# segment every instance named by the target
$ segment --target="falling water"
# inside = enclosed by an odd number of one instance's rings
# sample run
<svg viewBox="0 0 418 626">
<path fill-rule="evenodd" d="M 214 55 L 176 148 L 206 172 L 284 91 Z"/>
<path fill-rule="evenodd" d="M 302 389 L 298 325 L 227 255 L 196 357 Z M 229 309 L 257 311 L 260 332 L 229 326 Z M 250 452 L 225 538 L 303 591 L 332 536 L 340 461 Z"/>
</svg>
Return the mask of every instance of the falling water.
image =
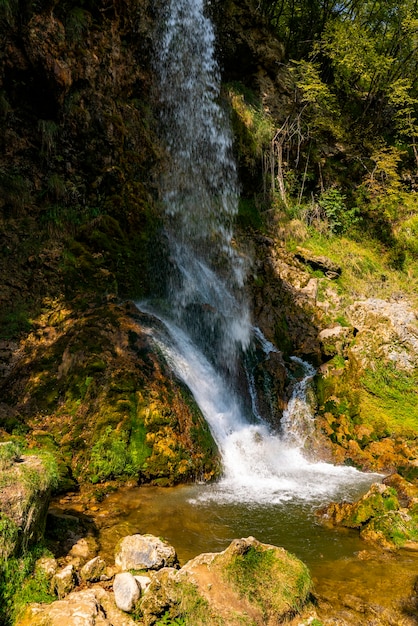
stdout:
<svg viewBox="0 0 418 626">
<path fill-rule="evenodd" d="M 189 335 L 171 321 L 160 318 L 165 329 L 155 327 L 148 330 L 174 372 L 188 386 L 208 423 L 219 448 L 223 461 L 223 478 L 199 497 L 203 499 L 213 498 L 219 500 L 276 504 L 290 500 L 317 502 L 343 494 L 348 498 L 352 489 L 357 492 L 359 484 L 370 485 L 372 477 L 349 467 L 337 467 L 327 463 L 311 463 L 303 456 L 302 435 L 303 429 L 296 414 L 302 415 L 305 422 L 313 419 L 305 396 L 313 374 L 313 367 L 301 361 L 305 371 L 303 378 L 294 386 L 284 423 L 284 433 L 280 435 L 272 432 L 267 424 L 258 422 L 250 423 L 243 415 L 239 399 L 215 367 L 192 341 Z M 142 310 L 147 310 L 147 305 L 141 304 Z"/>
<path fill-rule="evenodd" d="M 226 116 L 219 103 L 220 79 L 214 52 L 214 32 L 210 20 L 204 16 L 203 0 L 170 0 L 157 46 L 156 71 L 159 81 L 158 86 L 162 137 L 167 149 L 167 164 L 160 183 L 161 197 L 165 212 L 165 228 L 172 264 L 168 287 L 171 309 L 179 325 L 185 327 L 204 348 L 211 353 L 211 358 L 226 369 L 234 369 L 239 353 L 248 346 L 250 338 L 250 317 L 243 289 L 246 270 L 246 261 L 232 245 L 232 223 L 237 212 L 238 190 L 236 167 L 232 155 L 232 137 Z"/>
<path fill-rule="evenodd" d="M 162 137 L 167 153 L 166 165 L 161 178 L 161 199 L 164 210 L 165 232 L 169 249 L 171 269 L 168 276 L 167 302 L 164 307 L 143 303 L 138 306 L 159 318 L 162 323 L 148 330 L 176 374 L 189 387 L 209 425 L 222 455 L 224 470 L 222 480 L 203 496 L 232 501 L 278 503 L 294 498 L 311 501 L 333 496 L 340 488 L 363 480 L 369 484 L 371 479 L 351 468 L 338 468 L 328 464 L 307 462 L 302 453 L 304 425 L 312 418 L 304 400 L 314 369 L 303 363 L 305 373 L 301 381 L 296 382 L 283 423 L 284 431 L 280 436 L 273 433 L 256 410 L 257 402 L 253 397 L 253 416 L 244 415 L 242 398 L 232 387 L 233 376 L 224 376 L 236 370 L 241 357 L 254 340 L 260 344 L 267 358 L 276 348 L 265 339 L 260 330 L 251 326 L 248 306 L 244 293 L 246 262 L 232 244 L 232 224 L 237 211 L 238 190 L 236 168 L 231 155 L 232 141 L 227 119 L 219 103 L 219 73 L 214 54 L 214 31 L 205 14 L 202 0 L 171 0 L 160 20 L 161 28 L 156 49 L 156 73 L 159 79 L 158 89 Z M 291 425 L 296 412 L 304 416 L 297 428 Z M 256 392 L 249 376 L 250 396 Z"/>
</svg>

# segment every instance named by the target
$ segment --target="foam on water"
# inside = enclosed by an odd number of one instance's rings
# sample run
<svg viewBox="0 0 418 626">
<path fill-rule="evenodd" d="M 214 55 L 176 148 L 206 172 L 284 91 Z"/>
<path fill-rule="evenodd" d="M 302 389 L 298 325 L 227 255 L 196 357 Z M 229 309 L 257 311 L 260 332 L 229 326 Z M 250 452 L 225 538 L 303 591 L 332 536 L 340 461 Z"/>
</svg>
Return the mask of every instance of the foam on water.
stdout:
<svg viewBox="0 0 418 626">
<path fill-rule="evenodd" d="M 351 498 L 351 494 L 357 493 L 360 485 L 364 485 L 365 489 L 375 480 L 380 479 L 379 475 L 362 473 L 354 468 L 307 460 L 303 453 L 304 439 L 299 421 L 302 412 L 304 422 L 314 422 L 306 398 L 306 392 L 315 370 L 309 365 L 298 359 L 299 365 L 304 364 L 305 376 L 293 386 L 293 394 L 288 404 L 283 431 L 280 435 L 271 431 L 266 423 L 249 423 L 243 413 L 241 402 L 236 394 L 185 332 L 172 322 L 159 316 L 168 333 L 151 328 L 149 332 L 175 373 L 189 388 L 209 425 L 222 457 L 223 473 L 222 479 L 199 496 L 201 500 L 213 499 L 217 500 L 274 504 L 292 500 L 310 501 L 314 505 L 333 498 Z M 150 313 L 154 312 L 142 302 L 138 307 Z"/>
</svg>

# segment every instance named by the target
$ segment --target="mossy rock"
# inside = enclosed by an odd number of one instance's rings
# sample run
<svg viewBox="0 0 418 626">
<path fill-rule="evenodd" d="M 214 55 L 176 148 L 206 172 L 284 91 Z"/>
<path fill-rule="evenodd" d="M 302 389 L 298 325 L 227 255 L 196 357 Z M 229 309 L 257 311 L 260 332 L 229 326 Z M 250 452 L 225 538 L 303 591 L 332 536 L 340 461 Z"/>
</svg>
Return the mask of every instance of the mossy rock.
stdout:
<svg viewBox="0 0 418 626">
<path fill-rule="evenodd" d="M 157 623 L 174 623 L 177 619 L 187 626 L 244 626 L 262 626 L 279 623 L 297 614 L 308 600 L 312 584 L 307 567 L 298 559 L 281 548 L 261 543 L 252 537 L 234 540 L 227 549 L 220 553 L 203 554 L 190 561 L 179 571 L 167 568 L 157 573 L 140 605 L 145 625 L 150 626 Z"/>
<path fill-rule="evenodd" d="M 118 304 L 111 300 L 97 305 L 92 303 L 83 310 L 75 306 L 62 316 L 54 310 L 37 320 L 38 332 L 32 335 L 25 348 L 26 353 L 3 388 L 5 400 L 22 419 L 29 422 L 34 430 L 27 435 L 28 441 L 51 450 L 61 459 L 62 479 L 67 485 L 74 478 L 81 482 L 89 481 L 95 483 L 136 478 L 140 482 L 154 482 L 172 485 L 197 480 L 209 480 L 220 473 L 219 454 L 209 428 L 188 389 L 173 377 L 169 367 L 143 328 L 143 324 L 152 325 L 153 320 L 139 312 L 132 303 Z"/>
<path fill-rule="evenodd" d="M 393 487 L 383 484 L 374 484 L 366 494 L 355 503 L 332 503 L 317 513 L 326 521 L 338 526 L 358 529 L 361 537 L 365 540 L 370 541 L 386 549 L 395 549 L 403 546 L 408 542 L 416 542 L 418 538 L 418 498 L 416 498 L 416 488 L 399 476 L 395 476 L 390 482 L 397 487 L 398 491 Z M 405 507 L 401 508 L 400 499 Z"/>
</svg>

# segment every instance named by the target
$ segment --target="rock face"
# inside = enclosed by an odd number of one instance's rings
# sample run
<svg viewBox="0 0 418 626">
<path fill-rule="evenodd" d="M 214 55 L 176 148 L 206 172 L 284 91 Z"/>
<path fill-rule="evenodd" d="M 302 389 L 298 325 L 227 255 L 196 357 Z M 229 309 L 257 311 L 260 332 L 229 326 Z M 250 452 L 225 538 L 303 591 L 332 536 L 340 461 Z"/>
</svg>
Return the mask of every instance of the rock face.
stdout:
<svg viewBox="0 0 418 626">
<path fill-rule="evenodd" d="M 75 573 L 74 567 L 71 563 L 61 570 L 62 571 L 57 572 L 53 578 L 52 584 L 54 590 L 57 594 L 58 598 L 62 598 L 67 595 L 75 588 L 76 584 Z"/>
<path fill-rule="evenodd" d="M 148 626 L 156 623 L 161 617 L 174 620 L 184 614 L 189 622 L 210 626 L 219 625 L 237 626 L 243 624 L 265 626 L 272 626 L 295 614 L 302 608 L 308 597 L 311 586 L 310 578 L 306 567 L 303 563 L 283 549 L 258 542 L 253 536 L 246 539 L 235 539 L 226 550 L 220 553 L 203 554 L 190 561 L 178 571 L 171 568 L 165 568 L 156 573 L 148 590 L 140 604 L 144 622 Z"/>
<path fill-rule="evenodd" d="M 3 530 L 0 537 L 0 558 L 6 558 L 10 555 L 28 547 L 42 539 L 45 527 L 48 507 L 50 500 L 51 492 L 56 476 L 50 473 L 40 458 L 34 455 L 24 455 L 16 459 L 11 459 L 7 466 L 3 464 L 1 469 L 2 481 L 0 488 L 0 516 Z M 3 454 L 5 449 L 8 444 L 3 444 Z"/>
<path fill-rule="evenodd" d="M 177 555 L 174 548 L 166 542 L 152 535 L 142 535 L 138 534 L 125 537 L 117 544 L 115 555 L 115 563 L 121 570 L 144 570 L 142 569 L 157 570 L 166 567 L 174 567 L 178 565 Z"/>
<path fill-rule="evenodd" d="M 58 305 L 55 311 L 38 320 L 39 326 L 22 345 L 22 352 L 16 356 L 13 366 L 0 384 L 0 394 L 15 411 L 15 425 L 31 419 L 35 425 L 32 443 L 57 445 L 63 453 L 62 470 L 68 463 L 67 480 L 72 476 L 83 481 L 101 482 L 106 480 L 136 475 L 140 482 L 152 481 L 164 485 L 197 479 L 209 480 L 218 474 L 220 467 L 217 448 L 209 429 L 190 393 L 172 377 L 168 366 L 156 352 L 147 329 L 154 323 L 150 317 L 140 313 L 133 303 L 121 305 L 111 301 L 87 308 L 84 313 Z"/>
<path fill-rule="evenodd" d="M 348 310 L 350 321 L 357 330 L 358 336 L 356 352 L 361 354 L 367 361 L 367 355 L 372 355 L 376 358 L 380 358 L 395 365 L 397 369 L 411 372 L 418 367 L 418 325 L 417 316 L 407 302 L 390 302 L 376 298 L 371 298 L 366 300 L 355 302 Z"/>
</svg>

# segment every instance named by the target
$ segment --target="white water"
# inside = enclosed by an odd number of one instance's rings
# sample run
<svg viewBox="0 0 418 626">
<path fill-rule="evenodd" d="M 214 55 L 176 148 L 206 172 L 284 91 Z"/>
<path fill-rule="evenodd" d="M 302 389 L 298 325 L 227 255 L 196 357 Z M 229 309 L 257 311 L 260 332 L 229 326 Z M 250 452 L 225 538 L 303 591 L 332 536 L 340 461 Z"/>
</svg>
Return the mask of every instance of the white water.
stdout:
<svg viewBox="0 0 418 626">
<path fill-rule="evenodd" d="M 272 433 L 267 424 L 258 422 L 251 424 L 243 415 L 242 408 L 237 396 L 204 355 L 192 342 L 189 336 L 173 323 L 160 317 L 169 334 L 149 328 L 149 332 L 177 376 L 188 386 L 208 423 L 222 457 L 224 474 L 220 481 L 206 490 L 200 497 L 205 499 L 272 504 L 293 500 L 299 500 L 317 503 L 338 497 L 350 498 L 351 493 L 358 492 L 358 488 L 362 483 L 366 489 L 378 475 L 364 474 L 353 468 L 325 463 L 311 463 L 303 455 L 304 434 L 299 419 L 312 424 L 313 417 L 306 400 L 306 391 L 314 373 L 310 365 L 302 362 L 306 371 L 304 378 L 296 384 L 286 412 L 281 435 Z M 145 304 L 140 303 L 141 310 L 152 312 Z"/>
<path fill-rule="evenodd" d="M 166 148 L 165 166 L 160 179 L 161 200 L 164 211 L 164 228 L 170 256 L 170 267 L 167 278 L 167 298 L 164 315 L 154 308 L 148 310 L 162 321 L 168 331 L 148 329 L 174 371 L 188 386 L 207 421 L 221 453 L 224 470 L 223 478 L 215 487 L 205 491 L 205 497 L 245 502 L 278 503 L 292 499 L 316 501 L 349 492 L 351 486 L 371 482 L 370 478 L 351 468 L 336 467 L 323 463 L 310 463 L 303 456 L 302 449 L 312 417 L 305 400 L 312 369 L 305 364 L 306 376 L 294 386 L 294 392 L 284 418 L 282 435 L 273 434 L 258 412 L 255 383 L 248 374 L 249 390 L 253 406 L 253 423 L 244 416 L 243 404 L 232 386 L 242 356 L 255 336 L 267 355 L 276 349 L 251 322 L 244 290 L 247 262 L 232 243 L 232 224 L 238 208 L 238 191 L 236 167 L 232 156 L 232 138 L 227 119 L 219 103 L 220 81 L 214 51 L 215 36 L 211 22 L 205 15 L 203 0 L 169 0 L 159 17 L 160 28 L 155 48 L 155 70 L 158 80 L 161 139 Z"/>
<path fill-rule="evenodd" d="M 226 116 L 219 103 L 220 79 L 214 52 L 215 37 L 211 21 L 205 16 L 203 0 L 170 0 L 161 19 L 162 26 L 156 46 L 155 68 L 158 79 L 158 94 L 160 106 L 161 134 L 167 151 L 164 170 L 160 182 L 161 198 L 165 213 L 165 229 L 173 268 L 168 278 L 168 297 L 178 324 L 187 328 L 197 342 L 206 347 L 211 346 L 211 358 L 227 369 L 233 370 L 240 352 L 248 347 L 251 327 L 249 311 L 243 289 L 247 263 L 232 245 L 232 224 L 238 208 L 238 188 L 236 168 L 232 153 L 232 137 Z"/>
</svg>

